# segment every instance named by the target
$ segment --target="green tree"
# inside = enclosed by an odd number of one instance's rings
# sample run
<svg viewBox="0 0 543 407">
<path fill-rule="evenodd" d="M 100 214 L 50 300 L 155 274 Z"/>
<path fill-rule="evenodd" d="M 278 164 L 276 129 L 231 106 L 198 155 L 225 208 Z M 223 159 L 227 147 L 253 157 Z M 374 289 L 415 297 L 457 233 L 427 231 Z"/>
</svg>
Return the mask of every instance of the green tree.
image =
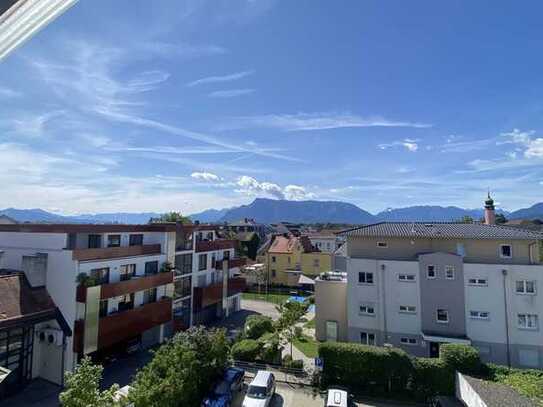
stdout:
<svg viewBox="0 0 543 407">
<path fill-rule="evenodd" d="M 501 213 L 497 213 L 495 217 L 496 224 L 504 224 L 509 220 Z"/>
<path fill-rule="evenodd" d="M 276 308 L 280 314 L 280 316 L 277 322 L 277 327 L 283 337 L 290 346 L 290 354 L 292 358 L 292 343 L 295 338 L 296 340 L 296 331 L 295 326 L 307 312 L 308 304 L 294 301 L 288 301 L 276 306 Z"/>
<path fill-rule="evenodd" d="M 226 367 L 229 350 L 229 344 L 224 330 L 206 330 L 200 326 L 178 334 L 156 351 L 152 360 L 142 369 L 138 372 L 128 396 L 130 401 L 134 403 L 136 407 L 159 406 L 163 407 L 184 406 L 195 406 L 200 405 L 202 399 L 209 389 L 210 384 L 214 382 Z"/>
<path fill-rule="evenodd" d="M 94 365 L 88 357 L 85 357 L 73 372 L 67 372 L 65 378 L 65 389 L 59 396 L 62 407 L 106 407 L 111 406 L 118 407 L 126 405 L 126 400 L 120 397 L 114 396 L 120 387 L 116 384 L 109 389 L 104 391 L 100 391 L 100 384 L 103 368 L 98 365 Z"/>
<path fill-rule="evenodd" d="M 474 219 L 470 216 L 468 215 L 466 215 L 461 218 L 461 223 L 474 223 Z"/>
<path fill-rule="evenodd" d="M 190 218 L 183 216 L 180 212 L 170 211 L 172 212 L 165 213 L 160 216 L 161 217 L 155 218 L 151 218 L 148 223 L 167 222 L 179 222 L 183 224 L 192 224 L 192 222 Z"/>
</svg>

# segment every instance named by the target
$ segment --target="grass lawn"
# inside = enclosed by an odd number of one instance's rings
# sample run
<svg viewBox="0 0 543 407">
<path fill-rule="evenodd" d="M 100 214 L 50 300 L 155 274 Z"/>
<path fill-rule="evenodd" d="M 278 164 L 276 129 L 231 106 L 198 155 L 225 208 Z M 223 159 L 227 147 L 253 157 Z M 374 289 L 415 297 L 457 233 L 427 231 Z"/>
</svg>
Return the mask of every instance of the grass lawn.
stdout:
<svg viewBox="0 0 543 407">
<path fill-rule="evenodd" d="M 302 338 L 293 340 L 293 345 L 308 357 L 313 358 L 318 357 L 318 343 L 315 339 L 305 335 L 303 335 Z"/>
<path fill-rule="evenodd" d="M 242 293 L 242 299 L 253 300 L 265 301 L 270 302 L 276 304 L 280 304 L 286 301 L 290 296 L 291 295 L 285 294 L 267 294 L 247 293 Z"/>
</svg>

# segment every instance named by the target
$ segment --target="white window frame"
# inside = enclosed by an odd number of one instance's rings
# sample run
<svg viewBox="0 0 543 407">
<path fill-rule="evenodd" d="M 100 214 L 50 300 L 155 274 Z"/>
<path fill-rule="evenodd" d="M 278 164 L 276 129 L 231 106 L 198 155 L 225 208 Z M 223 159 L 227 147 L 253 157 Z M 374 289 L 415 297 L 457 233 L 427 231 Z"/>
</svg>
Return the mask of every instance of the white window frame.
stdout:
<svg viewBox="0 0 543 407">
<path fill-rule="evenodd" d="M 515 283 L 515 293 L 519 295 L 532 295 L 532 296 L 537 294 L 536 281 L 534 280 L 516 280 Z M 532 283 L 533 285 L 533 292 L 529 292 L 527 291 L 527 287 L 528 283 Z M 522 283 L 522 291 L 518 291 L 518 283 Z"/>
<path fill-rule="evenodd" d="M 368 316 L 372 316 L 372 317 L 376 315 L 375 308 L 375 306 L 371 304 L 360 304 L 359 307 L 359 314 L 361 315 Z M 370 311 L 371 308 L 371 313 Z"/>
<path fill-rule="evenodd" d="M 399 311 L 400 313 L 409 314 L 416 314 L 416 306 L 408 305 L 400 305 L 399 307 Z"/>
<path fill-rule="evenodd" d="M 445 279 L 450 280 L 455 280 L 455 266 L 451 265 L 445 265 L 444 269 L 445 271 Z M 452 274 L 453 275 L 449 277 L 448 273 L 451 272 Z"/>
<path fill-rule="evenodd" d="M 361 285 L 374 285 L 374 274 L 373 272 L 369 272 L 359 271 L 358 276 L 358 284 Z M 360 281 L 360 277 L 361 273 L 365 275 L 364 280 L 366 281 L 362 282 Z M 368 275 L 371 275 L 371 282 L 367 282 L 368 280 Z"/>
<path fill-rule="evenodd" d="M 376 337 L 374 333 L 366 332 L 365 331 L 361 331 L 360 334 L 360 343 L 365 345 L 374 346 L 376 345 Z M 366 338 L 366 339 L 365 343 L 362 339 L 362 335 L 365 334 Z M 373 339 L 371 341 L 370 339 L 370 335 Z"/>
<path fill-rule="evenodd" d="M 436 279 L 437 277 L 437 267 L 435 266 L 436 265 L 430 264 L 426 266 L 426 278 L 429 279 Z M 429 275 L 430 269 L 428 268 L 432 267 L 433 269 L 433 274 L 435 275 L 431 276 Z"/>
<path fill-rule="evenodd" d="M 468 285 L 473 286 L 481 287 L 486 286 L 488 286 L 488 279 L 486 278 L 471 278 L 469 279 L 468 280 Z M 484 283 L 481 283 L 481 281 L 484 281 Z M 471 281 L 473 280 L 474 282 Z"/>
<path fill-rule="evenodd" d="M 500 244 L 499 252 L 500 256 L 500 258 L 509 259 L 511 259 L 513 256 L 513 248 L 511 244 Z M 510 254 L 509 256 L 503 255 L 503 247 L 506 247 L 507 245 L 510 249 Z"/>
<path fill-rule="evenodd" d="M 450 322 L 449 315 L 449 311 L 445 309 L 436 309 L 436 322 L 440 324 L 447 324 Z M 445 320 L 440 320 L 439 317 L 439 311 L 443 311 L 446 313 L 447 319 Z"/>
<path fill-rule="evenodd" d="M 539 328 L 539 322 L 538 315 L 536 314 L 517 314 L 517 323 L 518 329 L 522 330 L 526 330 L 537 331 Z M 523 317 L 525 321 L 525 325 L 520 323 L 521 317 Z"/>
<path fill-rule="evenodd" d="M 388 248 L 388 243 L 383 241 L 378 241 L 376 244 L 377 247 L 380 248 Z"/>
<path fill-rule="evenodd" d="M 401 273 L 399 274 L 398 275 L 398 280 L 402 282 L 415 282 L 416 280 L 416 275 L 414 274 L 405 274 Z"/>
<path fill-rule="evenodd" d="M 417 339 L 415 338 L 401 337 L 400 339 L 400 343 L 404 345 L 411 346 L 416 346 L 418 343 Z"/>
<path fill-rule="evenodd" d="M 489 320 L 489 312 L 487 311 L 470 310 L 469 313 L 469 315 L 470 319 L 485 320 Z"/>
</svg>

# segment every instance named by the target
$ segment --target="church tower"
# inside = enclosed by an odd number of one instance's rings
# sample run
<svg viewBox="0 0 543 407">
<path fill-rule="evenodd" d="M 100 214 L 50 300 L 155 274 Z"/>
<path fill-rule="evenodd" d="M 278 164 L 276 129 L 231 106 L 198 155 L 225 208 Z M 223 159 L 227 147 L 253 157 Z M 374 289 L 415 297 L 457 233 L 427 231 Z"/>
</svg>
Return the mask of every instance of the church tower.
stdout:
<svg viewBox="0 0 543 407">
<path fill-rule="evenodd" d="M 485 224 L 489 225 L 493 225 L 496 223 L 495 214 L 495 210 L 494 201 L 491 197 L 489 191 L 487 199 L 485 201 L 485 209 L 484 214 Z"/>
</svg>

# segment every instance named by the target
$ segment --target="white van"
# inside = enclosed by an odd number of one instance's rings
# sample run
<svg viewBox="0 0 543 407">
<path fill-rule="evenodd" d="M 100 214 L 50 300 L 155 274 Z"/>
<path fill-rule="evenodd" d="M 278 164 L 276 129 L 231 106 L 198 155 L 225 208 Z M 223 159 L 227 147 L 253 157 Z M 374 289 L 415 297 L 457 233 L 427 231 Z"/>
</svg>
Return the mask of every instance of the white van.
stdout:
<svg viewBox="0 0 543 407">
<path fill-rule="evenodd" d="M 263 371 L 258 371 L 256 375 L 248 387 L 247 393 L 242 404 L 243 407 L 268 407 L 275 393 L 276 388 L 275 377 L 271 372 Z"/>
</svg>

